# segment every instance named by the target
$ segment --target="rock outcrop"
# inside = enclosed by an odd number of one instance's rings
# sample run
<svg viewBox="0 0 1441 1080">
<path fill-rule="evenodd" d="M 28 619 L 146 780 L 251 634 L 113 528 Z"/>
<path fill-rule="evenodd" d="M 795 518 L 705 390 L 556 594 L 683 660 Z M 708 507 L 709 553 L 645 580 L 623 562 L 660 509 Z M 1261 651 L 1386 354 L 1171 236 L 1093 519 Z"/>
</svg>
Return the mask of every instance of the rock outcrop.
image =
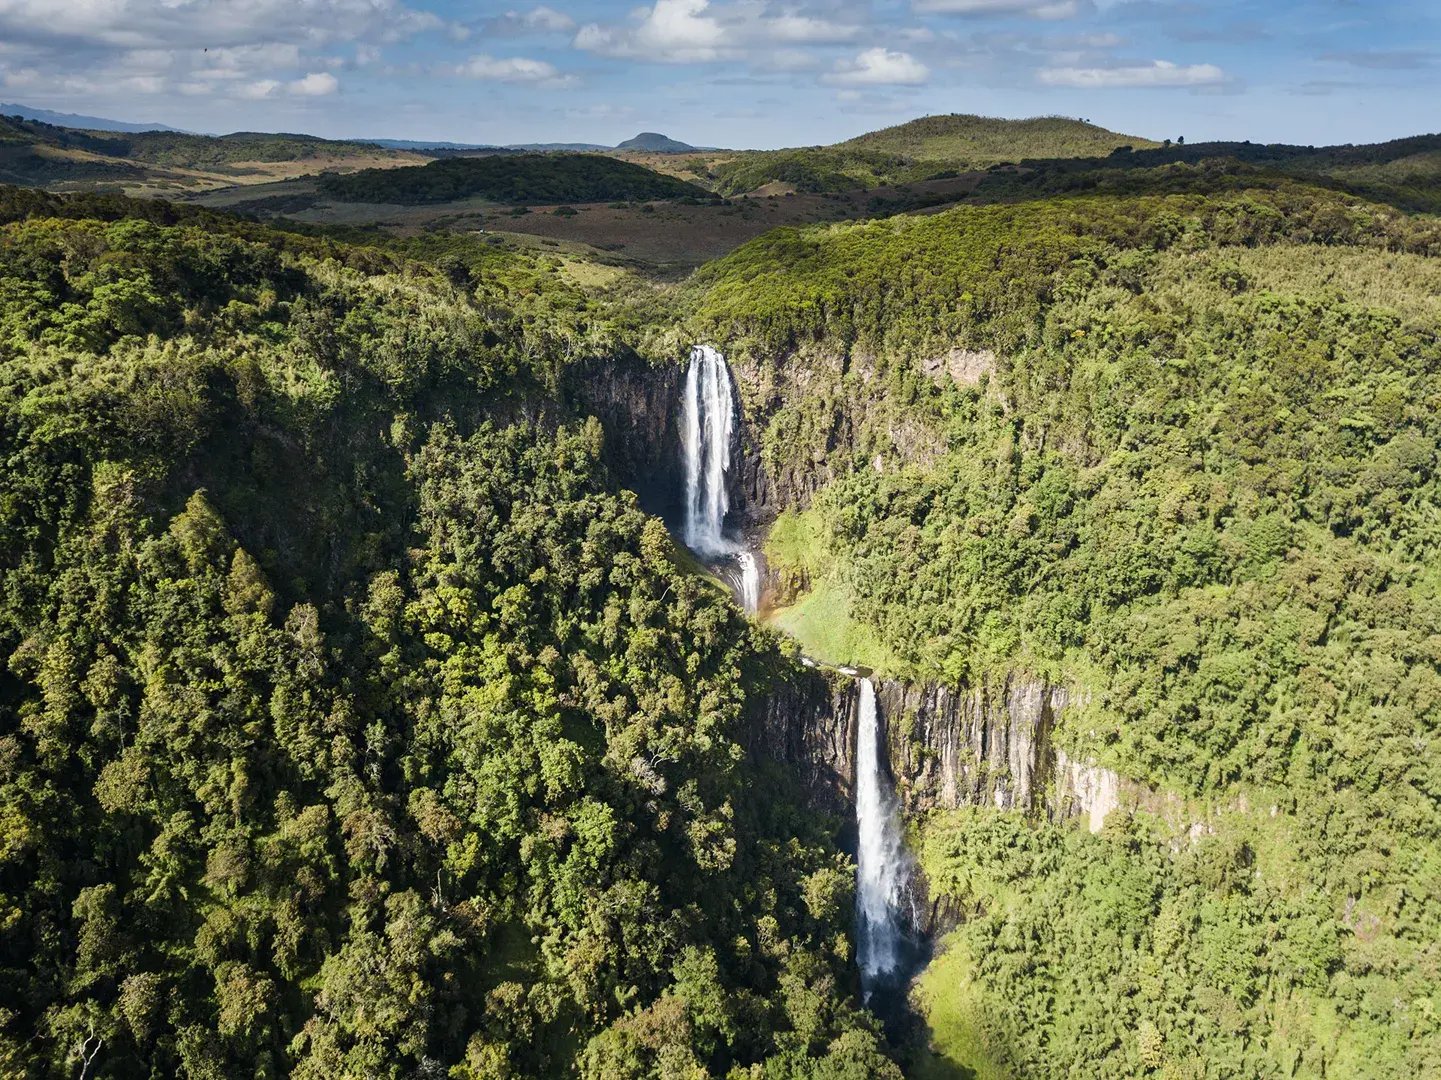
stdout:
<svg viewBox="0 0 1441 1080">
<path fill-rule="evenodd" d="M 816 809 L 849 821 L 853 815 L 856 769 L 857 684 L 851 678 L 811 668 L 777 684 L 770 694 L 755 700 L 748 739 L 750 751 L 785 765 L 801 786 L 808 803 Z"/>
<path fill-rule="evenodd" d="M 878 684 L 878 701 L 887 725 L 891 767 L 908 816 L 931 809 L 988 804 L 1001 808 L 1043 809 L 1055 767 L 1050 738 L 1057 716 L 1067 703 L 1066 689 L 1015 676 L 996 688 L 983 683 L 958 694 L 938 685 L 910 686 L 887 679 Z"/>
</svg>

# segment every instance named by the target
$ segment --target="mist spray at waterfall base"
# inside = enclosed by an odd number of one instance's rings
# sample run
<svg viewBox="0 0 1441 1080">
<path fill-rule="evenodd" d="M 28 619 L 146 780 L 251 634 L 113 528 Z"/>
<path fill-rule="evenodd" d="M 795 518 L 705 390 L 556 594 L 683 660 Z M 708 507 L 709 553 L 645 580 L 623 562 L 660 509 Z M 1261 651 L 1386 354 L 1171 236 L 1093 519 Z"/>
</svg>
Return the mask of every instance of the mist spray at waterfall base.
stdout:
<svg viewBox="0 0 1441 1080">
<path fill-rule="evenodd" d="M 709 344 L 692 347 L 683 396 L 681 430 L 686 482 L 682 530 L 682 542 L 729 583 L 746 611 L 758 612 L 761 600 L 761 575 L 758 555 L 726 534 L 725 526 L 730 504 L 727 482 L 732 462 L 732 449 L 738 430 L 734 385 L 724 357 Z"/>
</svg>

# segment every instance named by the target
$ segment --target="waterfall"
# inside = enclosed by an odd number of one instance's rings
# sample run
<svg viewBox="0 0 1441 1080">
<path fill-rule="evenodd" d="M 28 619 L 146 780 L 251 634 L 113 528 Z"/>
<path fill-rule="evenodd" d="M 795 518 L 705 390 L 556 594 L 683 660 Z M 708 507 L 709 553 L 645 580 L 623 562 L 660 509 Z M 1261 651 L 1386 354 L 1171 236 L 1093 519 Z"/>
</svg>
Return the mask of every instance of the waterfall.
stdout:
<svg viewBox="0 0 1441 1080">
<path fill-rule="evenodd" d="M 731 447 L 738 428 L 732 379 L 724 357 L 710 345 L 692 346 L 683 397 L 681 431 L 686 483 L 682 539 L 700 557 L 712 563 L 734 587 L 739 601 L 747 612 L 755 613 L 760 607 L 761 578 L 759 561 L 754 553 L 724 535 L 724 523 L 730 505 L 725 481 L 731 465 Z"/>
<path fill-rule="evenodd" d="M 723 539 L 722 530 L 728 506 L 725 477 L 730 465 L 730 449 L 735 427 L 734 402 L 730 374 L 724 358 L 711 346 L 699 345 L 692 348 L 685 386 L 682 431 L 686 470 L 686 498 L 683 536 L 686 544 L 702 556 L 730 554 L 734 548 Z"/>
<path fill-rule="evenodd" d="M 759 611 L 761 583 L 759 562 L 752 552 L 742 549 L 735 554 L 740 571 L 739 597 L 745 610 L 751 613 Z"/>
<path fill-rule="evenodd" d="M 903 963 L 905 940 L 900 909 L 909 873 L 909 861 L 902 842 L 899 808 L 889 783 L 881 752 L 883 741 L 874 688 L 870 678 L 859 679 L 858 741 L 856 763 L 856 813 L 858 830 L 856 911 L 857 917 L 858 956 L 863 992 L 868 1002 L 877 983 L 896 976 Z"/>
</svg>

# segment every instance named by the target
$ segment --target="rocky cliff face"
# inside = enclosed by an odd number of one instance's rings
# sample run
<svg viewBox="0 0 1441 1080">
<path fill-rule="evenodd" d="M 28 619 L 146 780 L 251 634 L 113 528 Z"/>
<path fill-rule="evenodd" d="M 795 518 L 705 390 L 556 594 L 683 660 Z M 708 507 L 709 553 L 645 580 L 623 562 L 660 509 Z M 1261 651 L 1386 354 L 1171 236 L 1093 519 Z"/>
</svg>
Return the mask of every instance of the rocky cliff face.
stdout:
<svg viewBox="0 0 1441 1080">
<path fill-rule="evenodd" d="M 565 397 L 578 414 L 596 416 L 605 430 L 605 459 L 619 482 L 637 493 L 645 509 L 673 522 L 680 513 L 684 487 L 680 425 L 680 403 L 685 371 L 679 364 L 652 364 L 633 354 L 598 359 L 569 369 L 563 389 Z"/>
<path fill-rule="evenodd" d="M 734 526 L 745 528 L 770 523 L 784 508 L 805 508 L 819 490 L 851 468 L 860 453 L 877 469 L 921 459 L 940 450 L 941 438 L 921 420 L 878 414 L 879 395 L 866 390 L 876 373 L 868 362 L 824 354 L 805 354 L 765 363 L 742 357 L 729 359 L 741 421 L 729 483 Z M 569 370 L 565 395 L 577 412 L 600 418 L 607 434 L 607 454 L 618 479 L 640 495 L 646 508 L 670 518 L 677 509 L 682 487 L 680 425 L 684 362 L 652 364 L 633 354 L 599 359 Z"/>
<path fill-rule="evenodd" d="M 910 686 L 887 679 L 878 684 L 878 702 L 887 725 L 891 768 L 908 815 L 932 809 L 984 804 L 1027 810 L 1043 809 L 1055 765 L 1050 739 L 1058 715 L 1068 702 L 1065 689 L 1015 676 L 998 687 L 982 684 L 958 694 L 936 685 Z"/>
<path fill-rule="evenodd" d="M 811 806 L 849 822 L 854 813 L 857 685 L 850 678 L 817 670 L 804 670 L 773 688 L 771 693 L 757 700 L 750 721 L 749 750 L 784 764 L 800 783 Z"/>
<path fill-rule="evenodd" d="M 982 684 L 957 693 L 939 686 L 876 680 L 877 700 L 886 725 L 891 771 L 907 815 L 966 805 L 992 805 L 1061 817 L 1085 815 L 1094 830 L 1122 797 L 1123 786 L 1115 774 L 1069 758 L 1053 749 L 1051 735 L 1070 698 L 1065 688 L 1017 675 L 998 685 Z M 878 432 L 862 389 L 873 374 L 863 359 L 797 355 L 781 363 L 731 360 L 742 421 L 731 476 L 731 504 L 742 525 L 765 523 L 786 507 L 802 506 L 842 468 L 850 468 L 858 451 L 880 448 L 875 468 L 890 460 L 912 460 L 932 452 L 931 434 L 922 426 Z M 565 390 L 576 411 L 598 417 L 606 430 L 606 459 L 620 481 L 637 492 L 646 508 L 675 522 L 684 486 L 680 433 L 684 364 L 651 364 L 634 354 L 603 359 L 571 370 Z M 857 693 L 852 679 L 811 669 L 781 684 L 752 715 L 751 749 L 791 766 L 815 807 L 849 819 L 853 802 Z M 988 356 L 958 352 L 936 361 L 937 372 L 961 382 L 994 361 Z M 774 598 L 797 586 L 765 573 L 766 592 Z M 762 441 L 789 451 L 768 463 Z"/>
<path fill-rule="evenodd" d="M 890 768 L 906 816 L 969 805 L 991 805 L 1059 818 L 1083 816 L 1094 832 L 1122 799 L 1124 785 L 1114 772 L 1072 760 L 1052 747 L 1051 736 L 1060 715 L 1072 701 L 1067 689 L 1016 675 L 999 685 L 983 684 L 958 693 L 936 685 L 915 686 L 884 679 L 875 680 L 878 706 L 886 726 Z M 802 680 L 773 694 L 758 711 L 751 747 L 789 765 L 803 784 L 814 807 L 848 815 L 853 799 L 856 745 L 856 684 L 843 676 L 808 672 Z"/>
</svg>

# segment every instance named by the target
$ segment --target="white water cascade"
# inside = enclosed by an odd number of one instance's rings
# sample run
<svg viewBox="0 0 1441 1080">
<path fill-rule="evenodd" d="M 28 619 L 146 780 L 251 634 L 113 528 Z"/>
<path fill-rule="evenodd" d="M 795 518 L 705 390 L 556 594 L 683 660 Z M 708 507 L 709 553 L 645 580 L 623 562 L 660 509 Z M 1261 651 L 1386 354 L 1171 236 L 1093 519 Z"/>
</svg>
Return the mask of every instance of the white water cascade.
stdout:
<svg viewBox="0 0 1441 1080">
<path fill-rule="evenodd" d="M 721 534 L 729 502 L 725 482 L 730 463 L 730 448 L 734 430 L 734 402 L 730 374 L 724 358 L 710 345 L 699 345 L 692 348 L 686 379 L 682 431 L 686 468 L 686 499 L 684 525 L 684 542 L 702 556 L 729 554 L 731 549 Z"/>
<path fill-rule="evenodd" d="M 761 585 L 759 562 L 753 553 L 725 536 L 723 530 L 730 503 L 725 481 L 731 465 L 731 446 L 736 433 L 737 420 L 731 376 L 724 357 L 710 345 L 696 345 L 691 350 L 684 391 L 681 432 L 685 465 L 685 502 L 682 535 L 685 544 L 705 560 L 723 563 L 722 573 L 733 582 L 739 599 L 746 611 L 753 613 L 759 610 Z"/>
<path fill-rule="evenodd" d="M 748 550 L 740 549 L 735 555 L 739 570 L 739 596 L 743 607 L 747 612 L 754 613 L 759 612 L 761 584 L 759 563 L 754 554 Z"/>
<path fill-rule="evenodd" d="M 902 842 L 899 808 L 883 767 L 880 751 L 882 739 L 874 687 L 869 678 L 859 679 L 858 739 L 856 765 L 856 811 L 858 830 L 856 911 L 857 915 L 858 960 L 863 992 L 867 1002 L 877 983 L 895 975 L 902 966 L 905 941 L 900 910 L 911 864 Z"/>
</svg>

